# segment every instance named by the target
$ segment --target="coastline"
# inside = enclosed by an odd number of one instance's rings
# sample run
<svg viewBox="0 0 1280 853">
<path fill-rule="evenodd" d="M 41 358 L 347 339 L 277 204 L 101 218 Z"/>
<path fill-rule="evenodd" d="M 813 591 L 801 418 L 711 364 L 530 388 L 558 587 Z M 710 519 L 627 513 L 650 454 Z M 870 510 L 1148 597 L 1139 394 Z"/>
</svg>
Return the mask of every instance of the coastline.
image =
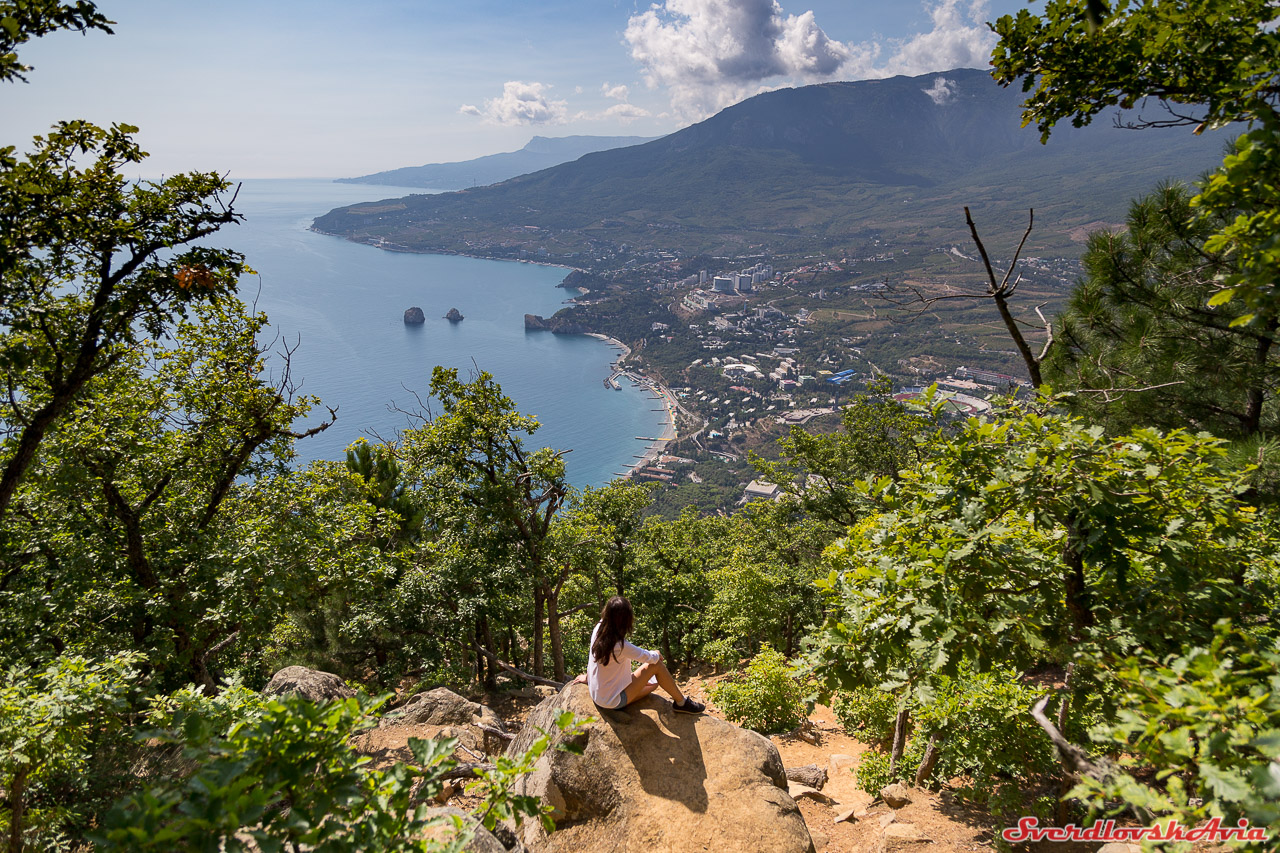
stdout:
<svg viewBox="0 0 1280 853">
<path fill-rule="evenodd" d="M 678 437 L 675 425 L 675 414 L 679 406 L 673 391 L 654 380 L 626 369 L 623 362 L 631 353 L 630 348 L 616 339 L 600 333 L 587 332 L 586 335 L 595 338 L 621 351 L 613 363 L 616 376 L 627 379 L 649 393 L 651 401 L 661 399 L 666 413 L 666 418 L 660 435 L 653 437 L 636 437 L 649 442 L 642 454 L 632 454 L 636 459 L 624 466 L 625 472 L 618 474 L 628 479 L 635 470 L 657 463 L 669 444 Z"/>
<path fill-rule="evenodd" d="M 553 267 L 570 271 L 586 272 L 579 268 L 551 262 L 520 258 L 497 257 L 443 249 L 416 249 L 396 244 L 375 242 L 350 238 L 341 234 L 324 231 L 312 225 L 307 228 L 311 232 L 386 251 L 403 254 L 440 255 L 470 258 L 480 260 L 530 264 L 540 266 Z"/>
<path fill-rule="evenodd" d="M 619 455 L 623 459 L 614 475 L 629 478 L 636 470 L 658 462 L 670 443 L 677 438 L 676 417 L 679 405 L 674 393 L 669 388 L 624 367 L 624 363 L 632 350 L 620 341 L 601 333 L 586 332 L 582 334 L 595 338 L 620 352 L 610 362 L 617 379 L 625 378 L 648 393 L 649 402 L 661 400 L 666 415 L 660 433 L 655 436 L 636 436 L 635 439 L 646 441 L 646 446 L 640 454 L 633 452 L 634 445 L 626 445 Z M 419 250 L 392 244 L 355 240 L 310 226 L 306 229 L 314 233 L 394 253 L 464 257 L 479 260 L 523 263 L 561 269 L 571 272 L 577 269 L 560 264 L 527 259 L 499 258 L 461 252 Z"/>
</svg>

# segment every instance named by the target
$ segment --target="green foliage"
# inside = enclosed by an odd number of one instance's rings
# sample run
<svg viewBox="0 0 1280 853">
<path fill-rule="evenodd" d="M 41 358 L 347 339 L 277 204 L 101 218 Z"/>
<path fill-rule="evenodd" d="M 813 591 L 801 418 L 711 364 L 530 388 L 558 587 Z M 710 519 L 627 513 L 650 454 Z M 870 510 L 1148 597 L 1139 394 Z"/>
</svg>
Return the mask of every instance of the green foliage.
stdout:
<svg viewBox="0 0 1280 853">
<path fill-rule="evenodd" d="M 33 38 L 42 37 L 58 30 L 74 30 L 82 33 L 95 29 L 111 33 L 110 22 L 96 10 L 94 3 L 80 0 L 72 4 L 59 3 L 54 0 L 12 0 L 12 2 L 0 2 L 0 81 L 25 80 L 24 73 L 32 69 L 18 61 L 17 48 Z"/>
<path fill-rule="evenodd" d="M 799 725 L 805 717 L 801 686 L 783 655 L 766 645 L 739 677 L 725 680 L 712 690 L 711 696 L 727 719 L 747 728 L 764 733 L 770 733 L 792 729 Z"/>
<path fill-rule="evenodd" d="M 877 796 L 883 787 L 894 782 L 905 782 L 909 784 L 913 781 L 923 755 L 918 741 L 909 740 L 898 765 L 896 772 L 890 773 L 892 755 L 882 747 L 874 747 L 864 752 L 859 758 L 859 762 L 854 771 L 855 781 L 860 789 Z"/>
<path fill-rule="evenodd" d="M 346 451 L 346 467 L 363 480 L 363 497 L 376 508 L 391 513 L 391 523 L 399 523 L 398 540 L 411 543 L 420 535 L 426 515 L 425 507 L 416 506 L 412 495 L 408 492 L 392 447 L 385 445 L 372 445 L 362 438 Z M 384 549 L 392 547 L 395 542 L 384 537 L 378 541 Z"/>
<path fill-rule="evenodd" d="M 1280 781 L 1275 773 L 1280 759 L 1280 658 L 1273 636 L 1250 636 L 1223 620 L 1211 642 L 1158 661 L 1135 657 L 1119 662 L 1114 674 L 1123 695 L 1119 715 L 1098 727 L 1096 738 L 1121 753 L 1127 771 L 1103 784 L 1086 777 L 1070 795 L 1084 799 L 1096 814 L 1113 814 L 1116 801 L 1144 809 L 1159 819 L 1172 818 L 1189 827 L 1219 816 L 1228 827 L 1245 818 L 1255 826 L 1274 827 L 1280 820 Z M 1157 768 L 1154 780 L 1137 772 L 1146 767 Z"/>
<path fill-rule="evenodd" d="M 806 513 L 844 525 L 854 524 L 871 510 L 858 483 L 881 478 L 897 479 L 900 471 L 924 462 L 939 425 L 941 402 L 925 407 L 910 407 L 892 398 L 892 384 L 886 377 L 872 383 L 867 394 L 859 394 L 841 412 L 841 425 L 837 431 L 826 435 L 813 434 L 799 427 L 792 427 L 788 436 L 778 441 L 783 461 L 773 463 L 753 454 L 752 462 L 764 478 L 796 497 Z"/>
<path fill-rule="evenodd" d="M 232 727 L 257 719 L 271 702 L 270 698 L 239 683 L 232 683 L 225 686 L 215 695 L 210 696 L 197 686 L 190 685 L 168 694 L 155 695 L 149 699 L 146 714 L 146 724 L 159 729 L 178 729 L 187 718 L 199 718 L 216 736 L 225 737 Z"/>
<path fill-rule="evenodd" d="M 1082 260 L 1085 274 L 1056 324 L 1055 342 L 1044 364 L 1046 378 L 1057 391 L 1077 390 L 1069 403 L 1078 414 L 1115 432 L 1142 425 L 1170 429 L 1190 423 L 1225 438 L 1273 433 L 1278 419 L 1273 388 L 1280 367 L 1274 311 L 1243 327 L 1233 323 L 1246 310 L 1236 302 L 1211 311 L 1205 305 L 1237 267 L 1232 257 L 1206 250 L 1205 239 L 1230 220 L 1194 217 L 1187 188 L 1168 184 L 1132 204 L 1124 233 L 1094 232 Z"/>
<path fill-rule="evenodd" d="M 958 678 L 940 677 L 937 681 L 932 700 L 913 709 L 916 742 L 923 743 L 935 735 L 939 737 L 938 760 L 929 778 L 938 784 L 957 776 L 965 776 L 966 782 L 956 793 L 967 799 L 986 805 L 1004 786 L 1025 787 L 1028 780 L 1053 772 L 1057 767 L 1057 753 L 1048 738 L 1031 716 L 1030 709 L 1044 691 L 1021 682 L 1016 672 L 1001 668 L 983 674 L 965 670 Z"/>
<path fill-rule="evenodd" d="M 1250 611 L 1266 597 L 1271 532 L 1251 506 L 1238 502 L 1239 475 L 1226 466 L 1220 441 L 1179 431 L 1138 430 L 1116 439 L 1062 414 L 1015 408 L 1003 412 L 1001 422 L 973 419 L 937 446 L 934 460 L 900 482 L 868 484 L 867 494 L 885 509 L 827 551 L 832 571 L 823 583 L 833 607 L 814 647 L 818 669 L 840 687 L 908 684 L 918 690 L 936 674 L 957 675 L 961 661 L 971 660 L 981 672 L 997 662 L 1020 671 L 1044 661 L 1118 659 L 1138 647 L 1168 652 L 1212 633 L 1212 625 L 1224 610 Z"/>
<path fill-rule="evenodd" d="M 0 691 L 0 786 L 7 794 L 0 808 L 0 837 L 42 849 L 54 849 L 89 822 L 97 800 L 111 792 L 101 790 L 115 780 L 92 776 L 89 772 L 107 742 L 120 738 L 132 694 L 136 690 L 138 654 L 120 654 L 98 663 L 74 656 L 60 657 L 41 671 L 21 668 L 7 670 Z"/>
<path fill-rule="evenodd" d="M 465 836 L 446 844 L 422 839 L 421 831 L 442 821 L 426 818 L 426 806 L 414 806 L 410 797 L 414 782 L 420 780 L 424 799 L 437 793 L 456 741 L 409 741 L 415 765 L 398 764 L 386 771 L 371 770 L 346 744 L 352 735 L 373 724 L 369 716 L 375 706 L 361 706 L 355 699 L 317 704 L 295 696 L 266 703 L 255 715 L 234 725 L 224 738 L 216 734 L 216 723 L 198 714 L 180 717 L 181 729 L 166 735 L 171 742 L 183 744 L 187 758 L 200 763 L 192 775 L 180 783 L 168 782 L 123 800 L 109 814 L 94 840 L 101 849 L 138 851 L 291 850 L 301 847 L 318 851 L 460 851 Z"/>
<path fill-rule="evenodd" d="M 1221 306 L 1239 294 L 1248 312 L 1276 313 L 1275 279 L 1280 266 L 1280 219 L 1276 178 L 1280 173 L 1280 127 L 1273 76 L 1280 58 L 1280 36 L 1274 28 L 1275 8 L 1268 0 L 1120 0 L 1098 20 L 1087 12 L 1085 0 L 1051 0 L 1039 16 L 1025 10 L 1003 17 L 993 26 L 1000 39 L 992 57 L 994 79 L 1006 85 L 1020 79 L 1030 95 L 1024 105 L 1024 122 L 1036 122 L 1045 140 L 1056 123 L 1069 118 L 1076 127 L 1088 123 L 1107 107 L 1133 108 L 1149 97 L 1173 105 L 1163 123 L 1202 127 L 1244 122 L 1248 125 L 1223 164 L 1192 203 L 1209 216 L 1224 219 L 1206 243 L 1207 252 L 1232 255 L 1237 267 L 1218 282 L 1221 289 L 1209 304 Z M 1255 316 L 1244 312 L 1235 321 L 1245 324 Z"/>
<path fill-rule="evenodd" d="M 517 779 L 533 770 L 538 760 L 551 745 L 552 734 L 544 731 L 518 756 L 499 756 L 494 759 L 495 769 L 483 771 L 479 780 L 470 784 L 467 790 L 483 792 L 485 802 L 476 810 L 482 825 L 491 832 L 500 821 L 513 821 L 518 827 L 525 818 L 537 818 L 547 833 L 554 831 L 555 826 L 551 816 L 555 808 L 536 796 L 514 794 L 513 790 Z M 580 755 L 582 751 L 572 739 L 591 719 L 578 719 L 570 712 L 562 712 L 555 721 L 556 727 L 567 738 L 556 746 L 561 751 Z"/>
<path fill-rule="evenodd" d="M 872 741 L 884 741 L 892 738 L 893 727 L 897 711 L 897 700 L 892 694 L 873 688 L 857 688 L 849 691 L 838 691 L 833 697 L 831 708 L 847 733 Z"/>
</svg>

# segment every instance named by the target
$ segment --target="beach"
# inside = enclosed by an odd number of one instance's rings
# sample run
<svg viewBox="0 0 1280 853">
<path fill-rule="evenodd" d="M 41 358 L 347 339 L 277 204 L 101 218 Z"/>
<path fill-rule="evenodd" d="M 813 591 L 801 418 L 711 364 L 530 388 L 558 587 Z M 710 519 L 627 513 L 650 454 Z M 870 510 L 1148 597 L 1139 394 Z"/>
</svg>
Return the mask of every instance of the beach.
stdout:
<svg viewBox="0 0 1280 853">
<path fill-rule="evenodd" d="M 661 401 L 666 414 L 665 422 L 659 436 L 636 436 L 637 440 L 648 442 L 642 453 L 632 454 L 635 461 L 629 465 L 625 471 L 615 472 L 616 476 L 629 477 L 637 469 L 656 463 L 664 452 L 668 444 L 677 437 L 676 416 L 679 406 L 676 396 L 670 389 L 642 375 L 625 369 L 624 362 L 632 350 L 620 341 L 600 333 L 586 333 L 620 351 L 612 366 L 614 371 L 611 380 L 625 379 L 647 391 L 651 400 L 655 402 Z"/>
</svg>

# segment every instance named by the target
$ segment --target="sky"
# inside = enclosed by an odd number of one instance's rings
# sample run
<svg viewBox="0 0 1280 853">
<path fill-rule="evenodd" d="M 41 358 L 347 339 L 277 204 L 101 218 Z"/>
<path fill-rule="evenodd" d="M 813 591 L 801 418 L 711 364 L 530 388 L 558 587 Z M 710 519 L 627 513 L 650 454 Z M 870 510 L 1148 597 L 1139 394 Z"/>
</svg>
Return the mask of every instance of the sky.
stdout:
<svg viewBox="0 0 1280 853">
<path fill-rule="evenodd" d="M 99 0 L 98 8 L 115 22 L 115 34 L 59 32 L 24 45 L 19 59 L 33 68 L 26 83 L 0 84 L 0 144 L 27 150 L 30 139 L 60 119 L 139 125 L 138 140 L 151 155 L 141 173 L 149 178 L 194 169 L 227 173 L 231 178 L 352 176 L 405 166 L 457 161 L 520 148 L 533 136 L 604 135 L 658 136 L 680 129 L 758 92 L 819 82 L 923 74 L 959 67 L 983 67 L 995 40 L 985 23 L 1026 5 L 1015 0 L 772 0 L 367 0 L 359 4 L 329 0 Z"/>
</svg>

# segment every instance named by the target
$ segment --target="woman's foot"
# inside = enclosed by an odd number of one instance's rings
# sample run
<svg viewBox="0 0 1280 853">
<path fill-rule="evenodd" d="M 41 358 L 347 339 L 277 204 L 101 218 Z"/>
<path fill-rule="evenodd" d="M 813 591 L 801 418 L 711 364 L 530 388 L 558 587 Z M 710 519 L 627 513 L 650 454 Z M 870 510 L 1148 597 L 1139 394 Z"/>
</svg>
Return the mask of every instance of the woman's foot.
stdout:
<svg viewBox="0 0 1280 853">
<path fill-rule="evenodd" d="M 692 714 L 702 714 L 705 710 L 705 705 L 694 700 L 690 697 L 686 696 L 682 703 L 673 703 L 674 710 L 678 712 Z"/>
</svg>

